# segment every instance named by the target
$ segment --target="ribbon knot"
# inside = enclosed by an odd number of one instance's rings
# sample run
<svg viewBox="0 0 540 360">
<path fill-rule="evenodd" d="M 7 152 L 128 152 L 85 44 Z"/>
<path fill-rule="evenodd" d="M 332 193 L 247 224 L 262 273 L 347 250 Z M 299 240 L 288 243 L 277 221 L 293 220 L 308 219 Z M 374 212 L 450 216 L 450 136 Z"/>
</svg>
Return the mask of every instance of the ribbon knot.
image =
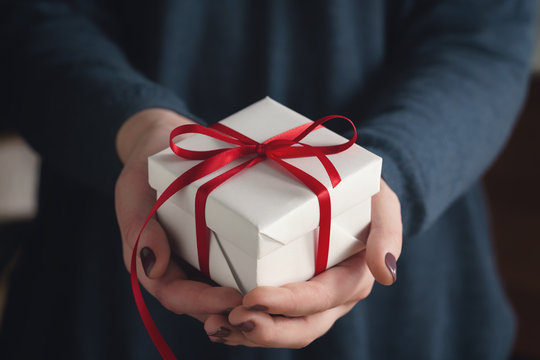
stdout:
<svg viewBox="0 0 540 360">
<path fill-rule="evenodd" d="M 356 129 L 352 121 L 344 116 L 330 115 L 313 122 L 302 125 L 284 132 L 260 143 L 220 123 L 216 123 L 210 128 L 195 124 L 190 124 L 177 127 L 170 133 L 170 147 L 175 154 L 185 159 L 203 160 L 182 174 L 170 184 L 156 201 L 142 226 L 134 246 L 131 259 L 131 284 L 137 306 L 142 319 L 153 341 L 163 358 L 168 359 L 175 359 L 174 355 L 159 332 L 146 307 L 138 282 L 136 261 L 138 245 L 142 232 L 149 221 L 163 203 L 176 193 L 191 183 L 212 173 L 236 160 L 254 154 L 258 155 L 209 180 L 198 188 L 195 199 L 195 223 L 199 268 L 205 275 L 210 276 L 209 265 L 209 235 L 206 224 L 205 213 L 206 200 L 211 192 L 224 182 L 240 172 L 268 159 L 277 163 L 310 189 L 317 197 L 319 204 L 319 232 L 315 257 L 315 276 L 326 269 L 329 249 L 331 214 L 330 196 L 327 188 L 318 180 L 309 174 L 283 160 L 289 158 L 316 157 L 326 170 L 333 188 L 342 180 L 337 171 L 326 155 L 342 152 L 353 145 L 357 137 Z M 354 132 L 353 137 L 343 144 L 324 146 L 311 146 L 300 141 L 327 121 L 335 118 L 343 119 L 349 122 Z M 174 137 L 188 133 L 196 133 L 208 136 L 236 146 L 201 151 L 184 149 L 174 143 Z"/>
<path fill-rule="evenodd" d="M 262 157 L 266 157 L 266 148 L 265 144 L 257 143 L 259 144 L 256 144 L 255 150 L 258 155 Z"/>
</svg>

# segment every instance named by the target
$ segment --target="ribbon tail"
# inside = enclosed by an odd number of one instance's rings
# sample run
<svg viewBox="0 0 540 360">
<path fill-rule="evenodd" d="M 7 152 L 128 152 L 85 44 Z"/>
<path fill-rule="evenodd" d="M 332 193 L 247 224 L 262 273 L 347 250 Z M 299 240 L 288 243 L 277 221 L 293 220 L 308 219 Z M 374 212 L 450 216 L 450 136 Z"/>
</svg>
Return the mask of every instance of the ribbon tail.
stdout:
<svg viewBox="0 0 540 360">
<path fill-rule="evenodd" d="M 153 207 L 147 217 L 139 233 L 133 248 L 131 259 L 130 271 L 131 287 L 138 310 L 144 325 L 154 344 L 163 359 L 172 360 L 176 360 L 176 357 L 162 336 L 152 318 L 146 305 L 139 285 L 136 262 L 139 242 L 144 229 L 161 204 L 167 200 L 172 194 L 164 192 Z M 169 186 L 170 189 L 174 183 Z"/>
<path fill-rule="evenodd" d="M 130 276 L 133 295 L 140 315 L 145 327 L 162 358 L 168 360 L 176 360 L 176 357 L 162 336 L 152 318 L 147 308 L 139 285 L 136 266 L 137 249 L 139 240 L 138 238 L 134 246 L 131 259 L 131 274 Z"/>
<path fill-rule="evenodd" d="M 142 226 L 132 251 L 130 271 L 131 283 L 132 290 L 137 307 L 142 320 L 154 344 L 163 358 L 169 360 L 176 359 L 172 351 L 163 338 L 152 318 L 148 310 L 141 292 L 139 284 L 136 264 L 139 242 L 144 229 L 152 217 L 165 201 L 189 184 L 214 171 L 214 167 L 208 165 L 203 161 L 186 172 L 172 182 L 155 202 Z M 216 157 L 221 157 L 224 155 L 219 155 Z"/>
</svg>

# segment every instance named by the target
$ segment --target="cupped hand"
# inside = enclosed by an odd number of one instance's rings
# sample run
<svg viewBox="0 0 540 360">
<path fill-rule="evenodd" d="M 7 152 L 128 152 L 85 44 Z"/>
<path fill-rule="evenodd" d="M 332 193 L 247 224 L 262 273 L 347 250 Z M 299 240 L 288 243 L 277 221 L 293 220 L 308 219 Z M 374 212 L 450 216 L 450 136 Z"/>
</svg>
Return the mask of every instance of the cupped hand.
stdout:
<svg viewBox="0 0 540 360">
<path fill-rule="evenodd" d="M 171 130 L 178 126 L 194 122 L 171 111 L 163 109 L 148 109 L 137 113 L 128 119 L 120 129 L 117 135 L 117 152 L 124 165 L 116 184 L 115 199 L 116 212 L 122 238 L 124 264 L 129 272 L 132 251 L 139 232 L 155 200 L 155 193 L 148 184 L 147 157 L 167 147 Z M 203 282 L 189 280 L 186 274 L 179 264 L 171 259 L 171 252 L 167 236 L 157 220 L 153 218 L 147 225 L 139 241 L 137 261 L 137 271 L 141 284 L 165 307 L 176 314 L 188 314 L 204 322 L 211 315 L 225 319 L 222 313 L 242 303 L 242 296 L 236 289 L 212 286 Z"/>
<path fill-rule="evenodd" d="M 326 333 L 337 320 L 351 310 L 356 303 L 364 299 L 370 294 L 375 280 L 384 285 L 392 285 L 396 280 L 396 260 L 401 253 L 402 231 L 400 204 L 397 196 L 382 179 L 381 190 L 372 200 L 372 219 L 365 250 L 349 258 L 308 281 L 288 284 L 281 287 L 259 287 L 245 295 L 242 305 L 234 308 L 227 319 L 223 316 L 209 316 L 205 322 L 205 329 L 211 340 L 232 345 L 242 345 L 254 347 L 291 348 L 302 348 Z"/>
</svg>

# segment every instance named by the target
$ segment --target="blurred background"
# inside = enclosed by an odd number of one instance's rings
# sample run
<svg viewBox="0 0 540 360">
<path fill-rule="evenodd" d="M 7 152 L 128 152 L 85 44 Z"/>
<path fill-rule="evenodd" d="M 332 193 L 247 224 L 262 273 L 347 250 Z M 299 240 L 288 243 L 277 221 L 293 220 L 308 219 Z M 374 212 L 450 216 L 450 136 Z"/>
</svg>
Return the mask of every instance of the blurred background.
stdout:
<svg viewBox="0 0 540 360">
<path fill-rule="evenodd" d="M 540 266 L 537 259 L 540 255 L 540 27 L 537 32 L 537 43 L 528 97 L 513 133 L 504 150 L 484 178 L 487 197 L 491 213 L 494 244 L 500 274 L 510 301 L 513 305 L 518 319 L 518 332 L 512 359 L 517 360 L 540 359 Z M 2 127 L 0 118 L 0 327 L 7 290 L 9 292 L 9 276 L 17 261 L 20 240 L 31 226 L 31 221 L 37 210 L 36 198 L 39 179 L 40 157 L 15 133 L 6 132 Z M 540 21 L 540 9 L 537 15 Z"/>
<path fill-rule="evenodd" d="M 502 153 L 484 178 L 488 201 L 491 213 L 492 227 L 499 270 L 509 299 L 513 306 L 518 319 L 518 331 L 515 347 L 515 359 L 540 359 L 540 268 L 538 259 L 540 252 L 540 58 L 537 58 L 536 69 L 532 76 L 527 101 L 510 139 Z"/>
</svg>

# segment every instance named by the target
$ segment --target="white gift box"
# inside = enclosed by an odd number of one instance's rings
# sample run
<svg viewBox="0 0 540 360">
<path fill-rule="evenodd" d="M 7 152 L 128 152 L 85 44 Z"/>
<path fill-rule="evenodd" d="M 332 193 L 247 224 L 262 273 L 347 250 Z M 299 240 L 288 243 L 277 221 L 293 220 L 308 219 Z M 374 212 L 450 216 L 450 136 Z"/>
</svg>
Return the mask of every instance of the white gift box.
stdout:
<svg viewBox="0 0 540 360">
<path fill-rule="evenodd" d="M 310 279 L 314 275 L 316 244 L 318 235 L 319 207 L 316 195 L 308 188 L 272 160 L 267 159 L 234 176 L 211 192 L 206 203 L 206 220 L 210 233 L 210 277 L 219 284 L 236 288 L 245 293 L 258 286 L 276 286 Z M 344 152 L 327 156 L 341 176 L 341 182 L 334 189 L 324 168 L 315 156 L 284 160 L 310 174 L 327 187 L 331 197 L 332 218 L 328 267 L 336 264 L 364 248 L 370 219 L 371 197 L 379 191 L 382 159 L 355 144 Z M 209 180 L 247 160 L 242 158 L 203 178 L 190 184 L 167 200 L 158 211 L 158 217 L 168 234 L 174 251 L 190 264 L 199 269 L 194 214 L 195 195 L 198 188 Z M 311 121 L 303 116 L 269 98 L 266 98 L 224 119 L 221 123 L 261 143 L 271 137 Z M 168 148 L 149 158 L 149 184 L 159 195 L 180 175 L 201 161 L 181 159 Z M 191 150 L 207 150 L 234 146 L 204 135 L 196 134 L 177 142 L 180 147 Z M 338 145 L 348 140 L 322 126 L 308 135 L 301 142 L 315 146 Z"/>
</svg>

